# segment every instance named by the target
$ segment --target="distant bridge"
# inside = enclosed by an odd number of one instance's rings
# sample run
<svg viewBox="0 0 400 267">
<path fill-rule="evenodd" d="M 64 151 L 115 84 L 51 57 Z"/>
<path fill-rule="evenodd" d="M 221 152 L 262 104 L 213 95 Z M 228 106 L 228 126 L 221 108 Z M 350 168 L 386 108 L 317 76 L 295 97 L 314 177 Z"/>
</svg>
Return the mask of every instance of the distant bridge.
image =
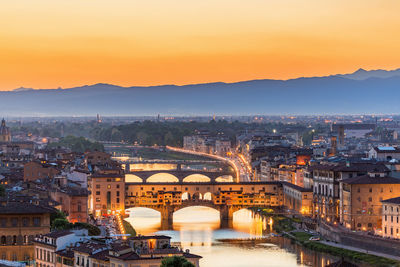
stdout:
<svg viewBox="0 0 400 267">
<path fill-rule="evenodd" d="M 224 164 L 224 162 L 216 160 L 164 160 L 160 159 L 148 160 L 149 159 L 144 160 L 122 159 L 118 159 L 118 157 L 112 157 L 115 159 L 119 161 L 120 163 L 125 164 L 153 164 L 151 163 L 157 164 L 155 163 L 162 164 L 180 164 L 184 165 L 197 164 Z"/>
<path fill-rule="evenodd" d="M 205 177 L 203 178 L 208 178 L 210 183 L 211 182 L 216 181 L 217 178 L 224 176 L 229 176 L 235 177 L 235 173 L 228 171 L 211 171 L 189 170 L 178 170 L 175 169 L 171 170 L 165 170 L 143 171 L 134 171 L 124 172 L 127 174 L 131 174 L 137 176 L 143 180 L 143 182 L 147 182 L 148 179 L 155 175 L 167 174 L 171 175 L 176 178 L 176 182 L 178 183 L 180 182 L 184 182 L 186 177 L 187 178 L 193 175 L 200 175 Z"/>
</svg>

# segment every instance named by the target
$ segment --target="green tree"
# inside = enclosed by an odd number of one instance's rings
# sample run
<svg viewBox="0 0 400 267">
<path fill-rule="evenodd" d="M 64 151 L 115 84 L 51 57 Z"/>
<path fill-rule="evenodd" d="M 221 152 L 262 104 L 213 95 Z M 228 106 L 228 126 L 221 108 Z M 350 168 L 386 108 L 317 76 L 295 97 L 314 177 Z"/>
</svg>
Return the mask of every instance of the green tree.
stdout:
<svg viewBox="0 0 400 267">
<path fill-rule="evenodd" d="M 72 224 L 67 220 L 62 218 L 58 218 L 53 221 L 52 228 L 54 230 L 66 230 L 70 229 Z"/>
<path fill-rule="evenodd" d="M 181 256 L 174 256 L 172 257 L 167 257 L 162 260 L 160 267 L 195 267 L 195 265 L 187 260 L 185 257 Z"/>
</svg>

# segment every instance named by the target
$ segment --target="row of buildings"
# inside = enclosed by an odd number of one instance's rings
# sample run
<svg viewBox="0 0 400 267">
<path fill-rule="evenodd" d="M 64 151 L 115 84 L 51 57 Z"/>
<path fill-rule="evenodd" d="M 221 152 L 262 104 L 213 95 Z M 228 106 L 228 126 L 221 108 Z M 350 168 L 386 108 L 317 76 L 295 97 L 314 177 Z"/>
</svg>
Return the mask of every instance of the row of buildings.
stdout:
<svg viewBox="0 0 400 267">
<path fill-rule="evenodd" d="M 221 156 L 227 156 L 231 153 L 232 145 L 230 140 L 222 133 L 216 135 L 212 135 L 207 131 L 196 131 L 195 135 L 188 136 L 184 136 L 183 141 L 183 147 L 185 150 L 189 150 L 204 153 L 213 154 Z"/>
<path fill-rule="evenodd" d="M 284 194 L 284 205 L 295 212 L 307 215 L 320 221 L 340 227 L 358 231 L 365 231 L 385 237 L 400 238 L 400 227 L 398 223 L 397 205 L 400 194 L 400 146 L 395 143 L 384 143 L 375 135 L 376 126 L 372 124 L 340 124 L 331 126 L 331 131 L 323 135 L 315 135 L 309 146 L 299 146 L 288 143 L 286 136 L 277 134 L 261 136 L 257 133 L 249 137 L 240 144 L 239 149 L 251 163 L 254 176 L 256 180 L 265 181 L 277 181 L 292 185 L 290 189 L 286 186 Z M 290 200 L 289 192 L 293 196 L 302 194 L 307 200 L 311 207 L 307 210 L 304 197 L 302 201 L 303 205 L 293 205 Z"/>
</svg>

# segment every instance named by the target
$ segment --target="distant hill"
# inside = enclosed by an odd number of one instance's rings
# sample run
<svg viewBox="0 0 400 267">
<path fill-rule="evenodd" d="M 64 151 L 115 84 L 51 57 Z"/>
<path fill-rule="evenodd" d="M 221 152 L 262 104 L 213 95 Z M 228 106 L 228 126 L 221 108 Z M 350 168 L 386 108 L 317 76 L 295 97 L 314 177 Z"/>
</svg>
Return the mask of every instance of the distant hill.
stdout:
<svg viewBox="0 0 400 267">
<path fill-rule="evenodd" d="M 400 70 L 388 71 L 379 70 L 365 71 L 361 69 L 351 74 L 283 80 L 256 80 L 233 83 L 213 83 L 178 86 L 172 85 L 141 87 L 123 87 L 107 84 L 97 84 L 65 89 L 41 89 L 35 90 L 23 88 L 18 90 L 0 92 L 0 116 L 46 116 L 94 115 L 98 113 L 104 115 L 154 115 L 158 114 L 167 115 L 213 115 L 280 114 L 343 114 L 400 113 Z"/>
<path fill-rule="evenodd" d="M 391 70 L 389 71 L 380 69 L 367 71 L 361 68 L 360 69 L 351 74 L 337 75 L 335 76 L 342 77 L 357 80 L 364 80 L 370 78 L 388 78 L 396 76 L 400 76 L 400 68 L 395 70 Z"/>
</svg>

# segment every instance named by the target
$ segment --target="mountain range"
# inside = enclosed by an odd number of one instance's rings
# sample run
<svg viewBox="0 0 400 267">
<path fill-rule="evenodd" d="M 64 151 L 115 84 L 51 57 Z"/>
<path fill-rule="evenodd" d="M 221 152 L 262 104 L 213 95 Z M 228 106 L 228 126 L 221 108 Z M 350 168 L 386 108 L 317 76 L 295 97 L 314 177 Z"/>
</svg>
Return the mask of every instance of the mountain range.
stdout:
<svg viewBox="0 0 400 267">
<path fill-rule="evenodd" d="M 150 115 L 212 115 L 287 114 L 309 115 L 314 114 L 400 114 L 400 69 L 388 71 L 384 70 L 366 70 L 360 69 L 353 73 L 333 75 L 324 77 L 313 77 L 284 80 L 254 80 L 232 83 L 212 83 L 185 85 L 181 86 L 169 85 L 142 87 L 123 87 L 104 83 L 64 89 L 43 89 L 19 88 L 12 91 L 0 91 L 0 115 L 7 116 L 92 116 L 98 113 L 104 116 L 121 115 L 135 116 Z"/>
</svg>

